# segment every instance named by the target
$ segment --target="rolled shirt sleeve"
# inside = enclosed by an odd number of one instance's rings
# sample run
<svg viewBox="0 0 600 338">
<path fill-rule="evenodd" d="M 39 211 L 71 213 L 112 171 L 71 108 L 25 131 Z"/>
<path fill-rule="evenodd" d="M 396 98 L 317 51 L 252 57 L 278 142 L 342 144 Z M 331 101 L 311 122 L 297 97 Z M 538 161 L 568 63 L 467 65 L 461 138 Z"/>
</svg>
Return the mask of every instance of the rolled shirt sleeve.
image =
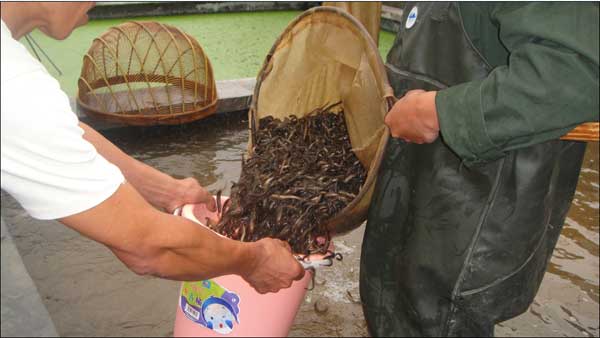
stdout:
<svg viewBox="0 0 600 338">
<path fill-rule="evenodd" d="M 2 21 L 1 78 L 1 169 L 1 187 L 15 198 L 31 216 L 40 219 L 54 219 L 66 217 L 95 207 L 111 196 L 124 181 L 124 177 L 118 167 L 108 161 L 98 153 L 94 146 L 83 138 L 84 131 L 78 125 L 79 121 L 70 106 L 68 96 L 61 90 L 57 81 L 49 75 L 45 68 L 27 52 L 24 46 L 13 39 Z"/>
<path fill-rule="evenodd" d="M 510 53 L 507 65 L 498 66 L 484 79 L 453 86 L 438 92 L 436 100 L 441 133 L 444 140 L 464 161 L 467 165 L 494 160 L 503 156 L 505 152 L 553 139 L 557 139 L 579 124 L 588 121 L 598 121 L 599 105 L 598 4 L 569 4 L 531 3 L 524 5 L 499 5 L 490 12 L 491 19 L 498 27 L 500 40 Z"/>
<path fill-rule="evenodd" d="M 57 82 L 48 75 L 41 72 L 31 72 L 13 80 L 11 86 L 2 89 L 2 157 L 1 172 L 2 188 L 12 195 L 32 217 L 40 219 L 54 219 L 66 217 L 89 209 L 99 204 L 111 196 L 124 181 L 124 177 L 118 168 L 99 154 L 94 147 L 82 137 L 84 132 L 78 125 L 78 120 L 70 108 L 67 96 L 60 90 Z M 28 102 L 22 93 L 27 93 L 33 87 L 44 90 L 44 95 L 36 95 L 34 90 Z"/>
</svg>

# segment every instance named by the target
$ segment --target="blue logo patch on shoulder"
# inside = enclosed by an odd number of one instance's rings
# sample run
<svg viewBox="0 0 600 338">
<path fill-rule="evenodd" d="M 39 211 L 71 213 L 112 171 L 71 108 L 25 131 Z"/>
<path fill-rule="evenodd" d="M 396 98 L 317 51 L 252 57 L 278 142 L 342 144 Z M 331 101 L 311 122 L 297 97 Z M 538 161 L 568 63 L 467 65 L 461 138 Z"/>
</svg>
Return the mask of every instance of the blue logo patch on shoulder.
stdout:
<svg viewBox="0 0 600 338">
<path fill-rule="evenodd" d="M 405 25 L 406 29 L 411 29 L 409 28 L 413 27 L 416 22 L 418 15 L 418 7 L 416 6 L 414 6 L 409 13 Z"/>
</svg>

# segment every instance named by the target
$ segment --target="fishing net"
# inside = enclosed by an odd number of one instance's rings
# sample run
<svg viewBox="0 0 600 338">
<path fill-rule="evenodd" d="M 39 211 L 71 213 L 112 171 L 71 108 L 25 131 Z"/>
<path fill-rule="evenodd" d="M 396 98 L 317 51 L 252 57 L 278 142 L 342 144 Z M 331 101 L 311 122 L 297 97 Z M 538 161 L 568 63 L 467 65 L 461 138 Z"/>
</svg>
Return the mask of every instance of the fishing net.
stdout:
<svg viewBox="0 0 600 338">
<path fill-rule="evenodd" d="M 250 138 L 247 156 L 242 158 L 242 171 L 239 180 L 231 187 L 231 196 L 222 205 L 219 191 L 217 195 L 217 210 L 223 214 L 217 224 L 207 219 L 207 225 L 220 234 L 239 241 L 255 241 L 268 236 L 288 241 L 294 253 L 308 255 L 329 252 L 331 236 L 352 230 L 359 226 L 366 217 L 376 178 L 388 136 L 383 120 L 392 103 L 392 93 L 377 48 L 365 28 L 355 19 L 344 11 L 333 7 L 319 7 L 305 12 L 292 22 L 275 43 L 268 55 L 258 76 L 252 103 L 249 112 Z"/>
<path fill-rule="evenodd" d="M 317 109 L 338 102 L 342 103 L 333 109 L 344 113 L 344 118 L 353 152 L 367 171 L 367 176 L 357 195 L 345 208 L 324 223 L 329 231 L 339 234 L 355 229 L 365 220 L 388 135 L 384 122 L 384 118 L 392 103 L 393 91 L 389 85 L 383 63 L 376 45 L 363 26 L 353 17 L 342 10 L 332 7 L 316 7 L 305 12 L 292 22 L 280 36 L 269 53 L 258 76 L 249 116 L 251 132 L 249 147 L 249 157 L 256 143 L 254 139 L 260 119 L 271 116 L 280 120 L 290 116 L 304 117 Z"/>
<path fill-rule="evenodd" d="M 90 116 L 110 121 L 134 125 L 178 124 L 197 120 L 215 112 L 217 101 L 216 85 L 210 61 L 196 40 L 176 27 L 156 22 L 127 22 L 111 28 L 100 36 L 94 39 L 88 53 L 84 56 L 82 69 L 78 84 L 77 102 L 80 109 Z"/>
</svg>

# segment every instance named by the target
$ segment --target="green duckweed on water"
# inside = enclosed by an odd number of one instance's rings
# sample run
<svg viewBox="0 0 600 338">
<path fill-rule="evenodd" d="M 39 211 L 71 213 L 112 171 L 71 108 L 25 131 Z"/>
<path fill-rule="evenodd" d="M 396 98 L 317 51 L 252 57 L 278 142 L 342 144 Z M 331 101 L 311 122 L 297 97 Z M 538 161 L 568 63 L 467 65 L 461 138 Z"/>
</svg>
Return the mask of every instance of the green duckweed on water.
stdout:
<svg viewBox="0 0 600 338">
<path fill-rule="evenodd" d="M 226 13 L 130 18 L 99 20 L 92 20 L 86 25 L 78 28 L 66 39 L 62 41 L 53 40 L 37 30 L 30 34 L 63 73 L 59 74 L 43 55 L 39 53 L 43 63 L 51 74 L 56 77 L 62 88 L 70 97 L 75 97 L 77 90 L 77 80 L 80 74 L 83 57 L 91 45 L 92 40 L 113 26 L 132 20 L 141 21 L 155 21 L 176 26 L 197 39 L 212 63 L 216 80 L 223 80 L 256 76 L 267 53 L 278 36 L 295 17 L 302 13 L 301 11 L 270 11 L 264 12 Z M 387 53 L 391 47 L 394 39 L 394 33 L 383 31 L 380 34 L 379 49 L 384 60 Z M 25 38 L 20 41 L 29 48 Z"/>
</svg>

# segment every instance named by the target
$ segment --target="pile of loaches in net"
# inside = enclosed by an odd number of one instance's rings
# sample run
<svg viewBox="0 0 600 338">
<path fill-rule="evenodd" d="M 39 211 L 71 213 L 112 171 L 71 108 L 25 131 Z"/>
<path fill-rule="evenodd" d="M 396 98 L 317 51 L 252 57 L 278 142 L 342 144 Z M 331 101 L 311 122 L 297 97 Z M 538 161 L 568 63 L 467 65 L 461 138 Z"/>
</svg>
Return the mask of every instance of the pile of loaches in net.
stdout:
<svg viewBox="0 0 600 338">
<path fill-rule="evenodd" d="M 325 221 L 334 216 L 355 198 L 366 177 L 366 171 L 353 152 L 344 120 L 343 112 L 332 113 L 329 107 L 317 110 L 303 118 L 292 116 L 281 121 L 270 116 L 260 120 L 255 139 L 254 153 L 248 160 L 242 160 L 242 171 L 239 181 L 232 186 L 230 199 L 225 202 L 223 216 L 219 224 L 209 224 L 216 231 L 230 238 L 242 241 L 256 241 L 265 237 L 277 238 L 288 242 L 296 254 L 326 253 L 329 246 L 330 236 L 324 225 Z M 217 208 L 222 209 L 219 200 Z"/>
</svg>

